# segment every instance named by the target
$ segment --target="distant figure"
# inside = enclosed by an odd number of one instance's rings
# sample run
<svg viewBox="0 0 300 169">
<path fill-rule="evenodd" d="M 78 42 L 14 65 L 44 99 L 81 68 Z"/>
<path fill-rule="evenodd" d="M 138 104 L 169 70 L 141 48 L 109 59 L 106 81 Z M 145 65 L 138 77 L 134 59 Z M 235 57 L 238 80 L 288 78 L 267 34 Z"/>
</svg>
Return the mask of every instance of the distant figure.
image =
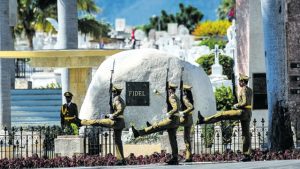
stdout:
<svg viewBox="0 0 300 169">
<path fill-rule="evenodd" d="M 99 43 L 99 49 L 104 49 L 104 42 L 102 38 L 101 39 Z"/>
<path fill-rule="evenodd" d="M 73 95 L 71 92 L 65 92 L 64 95 L 66 99 L 66 103 L 63 105 L 62 105 L 60 114 L 61 118 L 61 125 L 62 129 L 66 131 L 71 130 L 73 135 L 78 135 L 78 130 L 79 122 L 77 105 L 76 104 L 71 102 Z"/>
<path fill-rule="evenodd" d="M 113 85 L 112 89 L 113 99 L 113 110 L 112 114 L 108 114 L 105 119 L 93 119 L 89 120 L 83 119 L 81 121 L 81 125 L 84 126 L 100 126 L 109 128 L 113 128 L 114 132 L 114 139 L 116 146 L 116 151 L 117 161 L 116 165 L 126 165 L 126 162 L 124 157 L 123 148 L 121 137 L 122 135 L 122 131 L 125 127 L 124 114 L 124 110 L 126 106 L 124 101 L 121 97 L 120 95 L 122 91 L 122 87 L 121 87 L 117 85 Z"/>
<path fill-rule="evenodd" d="M 251 147 L 250 127 L 250 122 L 252 114 L 252 89 L 247 86 L 247 85 L 249 78 L 248 76 L 240 74 L 239 81 L 239 85 L 241 88 L 238 99 L 238 103 L 233 106 L 234 110 L 224 111 L 219 112 L 212 116 L 205 118 L 199 113 L 198 114 L 198 120 L 199 124 L 208 124 L 217 122 L 223 120 L 239 120 L 241 121 L 243 145 L 243 153 L 245 157 L 241 160 L 244 161 L 251 161 L 250 155 Z"/>
</svg>

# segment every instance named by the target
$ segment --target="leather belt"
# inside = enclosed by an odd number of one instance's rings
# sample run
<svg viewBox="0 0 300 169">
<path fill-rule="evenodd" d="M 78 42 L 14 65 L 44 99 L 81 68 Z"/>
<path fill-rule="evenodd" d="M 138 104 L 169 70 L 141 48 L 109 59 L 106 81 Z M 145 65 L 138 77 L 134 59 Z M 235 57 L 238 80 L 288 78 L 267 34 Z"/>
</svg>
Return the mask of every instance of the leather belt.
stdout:
<svg viewBox="0 0 300 169">
<path fill-rule="evenodd" d="M 252 106 L 251 105 L 247 105 L 242 108 L 246 109 L 252 109 Z"/>
<path fill-rule="evenodd" d="M 75 116 L 71 117 L 64 117 L 64 120 L 69 120 L 67 121 L 71 120 L 74 120 L 75 118 Z"/>
</svg>

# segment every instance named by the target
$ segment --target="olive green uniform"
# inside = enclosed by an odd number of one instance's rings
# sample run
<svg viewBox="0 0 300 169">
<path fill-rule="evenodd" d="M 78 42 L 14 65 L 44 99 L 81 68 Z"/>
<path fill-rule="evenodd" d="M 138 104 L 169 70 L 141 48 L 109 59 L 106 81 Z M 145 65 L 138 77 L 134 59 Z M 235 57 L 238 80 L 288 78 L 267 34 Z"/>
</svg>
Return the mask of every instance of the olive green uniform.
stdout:
<svg viewBox="0 0 300 169">
<path fill-rule="evenodd" d="M 183 117 L 180 118 L 180 125 L 183 126 L 184 126 L 184 140 L 186 147 L 186 159 L 191 159 L 191 141 L 190 136 L 193 123 L 193 118 L 192 116 L 194 107 L 191 103 L 187 97 L 188 96 L 183 96 L 183 102 L 186 108 L 183 112 Z"/>
<path fill-rule="evenodd" d="M 154 133 L 161 131 L 167 130 L 172 151 L 172 156 L 175 158 L 179 157 L 178 156 L 178 147 L 177 143 L 176 132 L 180 122 L 179 113 L 179 101 L 176 95 L 175 94 L 171 94 L 168 99 L 170 104 L 172 108 L 168 113 L 169 114 L 169 118 L 166 118 L 161 121 L 158 122 L 151 125 L 152 126 L 147 127 L 142 130 L 139 130 L 139 135 L 142 136 Z"/>
<path fill-rule="evenodd" d="M 108 118 L 104 119 L 83 120 L 81 120 L 81 125 L 85 125 L 100 126 L 109 128 L 113 128 L 114 132 L 114 139 L 116 146 L 116 155 L 118 160 L 124 160 L 123 146 L 122 143 L 121 137 L 122 133 L 122 129 L 125 128 L 124 114 L 125 104 L 124 100 L 118 95 L 113 98 L 113 106 L 114 112 L 112 115 L 113 118 L 111 119 Z"/>
<path fill-rule="evenodd" d="M 77 105 L 74 103 L 69 103 L 71 104 L 65 103 L 61 108 L 60 114 L 61 120 L 61 126 L 63 129 L 67 128 L 71 128 L 76 136 L 77 134 L 78 136 L 78 123 L 79 121 L 78 116 L 78 112 Z"/>
<path fill-rule="evenodd" d="M 246 86 L 244 86 L 241 90 L 239 94 L 238 101 L 237 105 L 236 103 L 237 110 L 232 110 L 220 112 L 214 115 L 204 119 L 204 123 L 214 123 L 218 121 L 225 120 L 240 120 L 241 122 L 243 141 L 243 153 L 245 154 L 249 154 L 250 152 L 251 139 L 250 136 L 250 124 L 252 112 L 251 113 L 252 105 L 252 89 Z"/>
</svg>

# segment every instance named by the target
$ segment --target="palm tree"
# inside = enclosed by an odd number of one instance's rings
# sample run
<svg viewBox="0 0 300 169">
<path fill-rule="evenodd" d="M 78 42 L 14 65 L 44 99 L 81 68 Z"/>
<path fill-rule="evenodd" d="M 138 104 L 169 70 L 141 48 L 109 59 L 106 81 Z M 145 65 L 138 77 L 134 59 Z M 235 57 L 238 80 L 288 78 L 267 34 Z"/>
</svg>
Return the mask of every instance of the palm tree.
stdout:
<svg viewBox="0 0 300 169">
<path fill-rule="evenodd" d="M 265 42 L 265 46 L 267 81 L 268 81 L 267 86 L 269 118 L 269 129 L 268 133 L 269 141 L 269 148 L 272 150 L 284 150 L 289 149 L 293 147 L 293 142 L 289 112 L 287 112 L 286 105 L 288 89 L 286 82 L 289 80 L 286 74 L 287 62 L 287 50 L 286 43 L 285 18 L 286 12 L 282 12 L 281 11 L 282 9 L 284 11 L 285 0 L 268 0 L 262 0 L 262 10 L 264 30 Z M 279 13 L 277 9 L 280 9 Z"/>
<path fill-rule="evenodd" d="M 236 0 L 222 0 L 220 5 L 217 10 L 218 16 L 218 17 L 220 20 L 224 20 L 228 18 L 230 20 L 234 18 L 235 18 L 235 13 L 234 15 L 235 9 Z"/>
<path fill-rule="evenodd" d="M 78 20 L 78 30 L 82 33 L 86 35 L 86 34 L 90 34 L 91 35 L 95 38 L 97 39 L 102 37 L 106 37 L 108 34 L 110 30 L 110 25 L 104 22 L 100 22 L 95 19 L 94 17 L 87 16 Z"/>
<path fill-rule="evenodd" d="M 18 14 L 19 16 L 18 23 L 15 29 L 15 34 L 20 36 L 23 32 L 28 39 L 29 47 L 32 51 L 33 48 L 33 38 L 37 30 L 48 32 L 56 32 L 52 26 L 45 18 L 52 18 L 57 19 L 57 0 L 18 0 L 18 8 L 19 6 Z M 99 12 L 101 8 L 98 8 L 93 0 L 77 0 L 77 7 L 82 16 L 88 13 L 94 14 Z M 96 32 L 95 27 L 90 27 L 91 32 Z M 96 21 L 88 20 L 94 22 Z"/>
<path fill-rule="evenodd" d="M 18 22 L 15 28 L 15 34 L 20 36 L 23 32 L 28 39 L 29 47 L 32 51 L 33 47 L 33 38 L 36 32 L 36 30 L 41 29 L 47 31 L 48 29 L 48 31 L 52 30 L 49 22 L 46 21 L 46 17 L 56 17 L 56 13 L 54 10 L 56 5 L 56 1 L 50 0 L 18 0 Z"/>
<path fill-rule="evenodd" d="M 15 68 L 11 65 L 13 65 L 13 60 L 11 59 L 0 59 L 0 129 L 3 129 L 6 125 L 6 127 L 10 128 L 11 122 L 11 111 L 10 102 L 11 72 L 11 68 Z M 13 50 L 13 43 L 11 30 L 9 26 L 8 15 L 9 5 L 9 1 L 5 0 L 0 0 L 0 50 Z"/>
</svg>

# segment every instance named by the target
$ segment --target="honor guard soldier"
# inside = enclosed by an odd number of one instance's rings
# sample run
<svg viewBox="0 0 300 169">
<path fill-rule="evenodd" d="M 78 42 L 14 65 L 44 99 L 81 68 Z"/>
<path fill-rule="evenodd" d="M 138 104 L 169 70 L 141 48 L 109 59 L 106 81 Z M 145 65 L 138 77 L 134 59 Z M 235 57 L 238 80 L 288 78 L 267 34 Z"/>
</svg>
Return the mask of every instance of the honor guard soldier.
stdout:
<svg viewBox="0 0 300 169">
<path fill-rule="evenodd" d="M 193 126 L 193 118 L 194 102 L 191 90 L 192 86 L 191 86 L 184 84 L 183 87 L 183 99 L 182 97 L 183 102 L 182 109 L 184 111 L 179 112 L 181 117 L 180 118 L 180 126 L 184 126 L 184 140 L 186 147 L 186 158 L 185 162 L 192 162 L 191 147 L 191 138 L 190 138 L 192 126 Z"/>
<path fill-rule="evenodd" d="M 248 76 L 240 74 L 239 81 L 239 85 L 241 88 L 238 99 L 238 103 L 233 106 L 233 110 L 226 111 L 220 112 L 212 116 L 205 118 L 199 113 L 198 116 L 198 120 L 199 124 L 203 124 L 214 123 L 223 120 L 239 120 L 241 121 L 243 144 L 243 153 L 245 157 L 241 160 L 244 161 L 251 161 L 250 154 L 250 149 L 251 141 L 249 127 L 251 119 L 252 113 L 251 108 L 252 110 L 252 89 L 247 86 L 247 85 L 249 78 Z"/>
<path fill-rule="evenodd" d="M 60 113 L 61 119 L 61 125 L 62 129 L 67 130 L 72 130 L 73 132 L 73 134 L 78 135 L 78 126 L 80 125 L 79 122 L 77 105 L 76 104 L 71 102 L 73 95 L 71 92 L 65 92 L 64 95 L 66 99 L 66 103 L 63 105 L 62 105 Z"/>
<path fill-rule="evenodd" d="M 172 107 L 170 111 L 166 113 L 167 118 L 163 119 L 163 120 L 153 124 L 141 130 L 136 130 L 132 125 L 132 130 L 135 138 L 162 131 L 167 130 L 172 151 L 172 157 L 167 163 L 167 164 L 172 165 L 178 165 L 178 147 L 177 143 L 176 132 L 180 122 L 179 111 L 179 102 L 178 98 L 175 94 L 175 91 L 177 87 L 178 86 L 174 84 L 170 84 L 168 85 L 168 89 L 169 95 L 168 100 L 171 106 Z"/>
<path fill-rule="evenodd" d="M 109 128 L 113 128 L 114 132 L 114 141 L 116 145 L 116 151 L 117 161 L 116 165 L 126 165 L 126 162 L 124 158 L 123 147 L 121 138 L 122 132 L 122 131 L 125 127 L 124 115 L 125 103 L 123 99 L 122 99 L 120 95 L 122 91 L 121 87 L 117 85 L 113 85 L 112 87 L 113 101 L 112 108 L 113 106 L 113 112 L 112 114 L 108 114 L 105 119 L 82 120 L 81 121 L 81 125 L 84 126 L 90 126 L 88 125 L 95 126 L 100 126 Z"/>
</svg>

